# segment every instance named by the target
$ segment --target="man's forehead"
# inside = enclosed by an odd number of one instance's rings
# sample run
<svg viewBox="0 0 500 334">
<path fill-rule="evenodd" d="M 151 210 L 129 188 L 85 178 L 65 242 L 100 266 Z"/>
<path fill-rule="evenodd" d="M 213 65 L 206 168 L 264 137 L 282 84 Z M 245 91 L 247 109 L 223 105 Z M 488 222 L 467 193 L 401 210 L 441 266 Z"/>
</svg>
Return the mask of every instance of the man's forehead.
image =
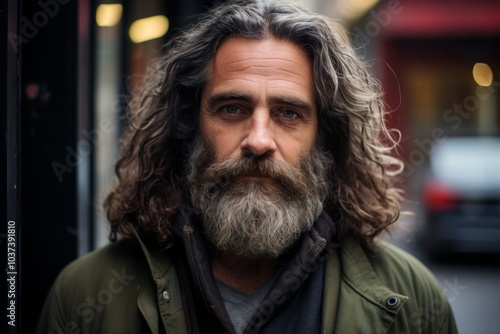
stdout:
<svg viewBox="0 0 500 334">
<path fill-rule="evenodd" d="M 288 89 L 292 88 L 295 93 L 301 95 L 306 95 L 308 99 L 314 99 L 312 90 L 314 85 L 312 64 L 304 51 L 297 45 L 287 40 L 278 40 L 274 38 L 254 39 L 239 37 L 230 37 L 221 44 L 210 65 L 207 75 L 208 85 L 218 86 L 214 93 L 218 93 L 230 89 L 232 85 L 242 85 L 242 80 L 246 82 L 245 86 L 250 89 L 251 85 L 271 84 L 272 89 Z"/>
<path fill-rule="evenodd" d="M 248 55 L 258 57 L 264 51 L 271 51 L 276 57 L 280 56 L 282 57 L 290 54 L 290 47 L 295 49 L 307 57 L 306 53 L 303 51 L 301 46 L 291 40 L 285 39 L 278 39 L 272 36 L 261 38 L 250 38 L 238 36 L 231 36 L 223 41 L 218 48 L 215 54 L 215 59 L 221 52 L 221 50 L 233 53 L 234 56 L 244 57 Z"/>
<path fill-rule="evenodd" d="M 301 54 L 302 58 L 312 65 L 312 62 L 308 53 L 304 51 L 303 47 L 292 41 L 285 39 L 278 39 L 272 36 L 261 38 L 251 38 L 239 36 L 232 36 L 227 38 L 220 44 L 211 60 L 207 65 L 207 70 L 208 74 L 213 73 L 214 67 L 222 61 L 225 62 L 224 66 L 226 67 L 232 63 L 248 61 L 250 58 L 262 60 L 261 66 L 266 67 L 270 67 L 275 66 L 277 61 L 292 58 L 292 53 L 296 55 Z M 232 55 L 232 59 L 229 63 L 226 60 L 228 54 Z M 265 53 L 262 51 L 269 51 L 269 53 Z M 272 53 L 272 58 L 268 55 Z"/>
</svg>

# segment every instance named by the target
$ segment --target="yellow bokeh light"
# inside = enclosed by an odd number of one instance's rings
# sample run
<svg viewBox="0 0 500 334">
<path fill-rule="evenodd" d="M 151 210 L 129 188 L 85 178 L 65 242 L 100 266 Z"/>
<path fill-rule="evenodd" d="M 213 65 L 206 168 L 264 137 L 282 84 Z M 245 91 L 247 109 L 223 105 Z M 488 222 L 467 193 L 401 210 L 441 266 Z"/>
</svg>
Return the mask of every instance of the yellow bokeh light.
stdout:
<svg viewBox="0 0 500 334">
<path fill-rule="evenodd" d="M 117 25 L 121 18 L 122 14 L 123 8 L 121 4 L 102 4 L 97 7 L 96 16 L 96 22 L 98 26 L 103 27 L 108 27 Z"/>
<path fill-rule="evenodd" d="M 491 68 L 488 64 L 484 63 L 476 63 L 473 68 L 473 77 L 476 83 L 480 86 L 482 86 L 487 87 L 491 85 L 493 81 L 493 73 Z"/>
<path fill-rule="evenodd" d="M 363 15 L 369 10 L 375 6 L 380 0 L 339 0 L 337 3 L 337 9 L 342 16 L 347 19 L 356 19 Z"/>
<path fill-rule="evenodd" d="M 130 27 L 129 32 L 130 39 L 135 43 L 139 43 L 154 39 L 159 38 L 163 36 L 167 33 L 169 26 L 169 22 L 168 18 L 162 15 L 153 16 L 145 18 L 134 21 Z"/>
</svg>

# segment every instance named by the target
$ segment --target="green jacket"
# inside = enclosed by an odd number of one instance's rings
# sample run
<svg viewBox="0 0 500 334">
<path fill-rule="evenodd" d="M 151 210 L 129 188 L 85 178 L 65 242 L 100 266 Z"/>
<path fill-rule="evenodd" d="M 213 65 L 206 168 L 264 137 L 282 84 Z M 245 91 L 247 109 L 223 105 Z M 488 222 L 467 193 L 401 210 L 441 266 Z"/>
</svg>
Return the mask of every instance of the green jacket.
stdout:
<svg viewBox="0 0 500 334">
<path fill-rule="evenodd" d="M 51 289 L 40 318 L 37 333 L 66 334 L 89 333 L 187 333 L 185 314 L 183 310 L 178 278 L 171 257 L 157 250 L 149 249 L 139 240 L 126 239 L 97 250 L 73 262 L 62 271 Z M 322 333 L 457 333 L 453 315 L 445 295 L 433 276 L 419 261 L 395 247 L 378 243 L 379 251 L 376 257 L 368 257 L 354 239 L 348 237 L 326 259 L 322 322 Z"/>
</svg>

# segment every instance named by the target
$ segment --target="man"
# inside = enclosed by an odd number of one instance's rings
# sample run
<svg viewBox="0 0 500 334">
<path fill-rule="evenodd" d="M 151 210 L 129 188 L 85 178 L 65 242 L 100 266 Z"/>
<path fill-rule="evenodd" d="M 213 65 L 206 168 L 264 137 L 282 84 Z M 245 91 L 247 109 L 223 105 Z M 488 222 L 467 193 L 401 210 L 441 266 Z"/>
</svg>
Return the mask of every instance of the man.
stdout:
<svg viewBox="0 0 500 334">
<path fill-rule="evenodd" d="M 339 29 L 320 16 L 286 4 L 245 1 L 217 7 L 202 18 L 198 24 L 170 43 L 164 56 L 145 81 L 141 94 L 133 101 L 121 158 L 116 167 L 118 182 L 105 203 L 114 243 L 68 265 L 54 284 L 41 317 L 39 333 L 442 333 L 456 333 L 455 323 L 448 302 L 432 275 L 417 261 L 401 251 L 374 241 L 374 237 L 398 219 L 400 192 L 391 185 L 391 177 L 400 171 L 401 163 L 388 155 L 396 144 L 385 127 L 380 90 Z M 116 241 L 118 233 L 126 238 Z"/>
</svg>

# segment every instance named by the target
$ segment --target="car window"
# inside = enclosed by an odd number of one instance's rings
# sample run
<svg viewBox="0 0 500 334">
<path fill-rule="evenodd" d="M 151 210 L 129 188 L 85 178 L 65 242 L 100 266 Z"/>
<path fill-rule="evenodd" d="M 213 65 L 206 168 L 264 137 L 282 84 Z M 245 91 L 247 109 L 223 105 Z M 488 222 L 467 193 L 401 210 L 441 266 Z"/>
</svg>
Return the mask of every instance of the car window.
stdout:
<svg viewBox="0 0 500 334">
<path fill-rule="evenodd" d="M 500 187 L 500 138 L 448 138 L 436 146 L 430 160 L 431 169 L 437 179 L 441 180 L 447 183 L 464 186 L 478 187 L 483 186 L 488 188 L 493 187 Z"/>
</svg>

